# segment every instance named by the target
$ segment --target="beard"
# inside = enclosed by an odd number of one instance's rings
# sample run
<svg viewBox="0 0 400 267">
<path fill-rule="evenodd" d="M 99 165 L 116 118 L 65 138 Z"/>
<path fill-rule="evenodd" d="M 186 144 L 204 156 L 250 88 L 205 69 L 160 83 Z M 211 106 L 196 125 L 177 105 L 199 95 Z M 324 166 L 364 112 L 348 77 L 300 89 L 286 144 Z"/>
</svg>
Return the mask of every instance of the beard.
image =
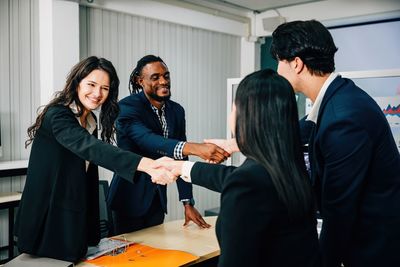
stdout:
<svg viewBox="0 0 400 267">
<path fill-rule="evenodd" d="M 161 102 L 169 100 L 171 96 L 171 93 L 167 94 L 169 95 L 163 96 L 159 96 L 155 93 L 153 93 L 149 94 L 149 96 L 150 98 L 159 102 Z"/>
</svg>

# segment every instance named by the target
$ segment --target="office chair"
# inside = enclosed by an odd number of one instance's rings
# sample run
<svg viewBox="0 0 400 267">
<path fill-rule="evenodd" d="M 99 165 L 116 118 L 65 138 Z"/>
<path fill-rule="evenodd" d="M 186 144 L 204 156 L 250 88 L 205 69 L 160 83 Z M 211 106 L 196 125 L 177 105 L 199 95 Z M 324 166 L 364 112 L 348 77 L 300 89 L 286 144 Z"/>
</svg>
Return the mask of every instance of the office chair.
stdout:
<svg viewBox="0 0 400 267">
<path fill-rule="evenodd" d="M 109 185 L 107 180 L 99 180 L 99 196 L 100 228 L 100 232 L 101 238 L 108 237 L 113 235 L 113 228 L 112 215 L 110 209 L 109 209 L 106 201 L 109 188 Z"/>
</svg>

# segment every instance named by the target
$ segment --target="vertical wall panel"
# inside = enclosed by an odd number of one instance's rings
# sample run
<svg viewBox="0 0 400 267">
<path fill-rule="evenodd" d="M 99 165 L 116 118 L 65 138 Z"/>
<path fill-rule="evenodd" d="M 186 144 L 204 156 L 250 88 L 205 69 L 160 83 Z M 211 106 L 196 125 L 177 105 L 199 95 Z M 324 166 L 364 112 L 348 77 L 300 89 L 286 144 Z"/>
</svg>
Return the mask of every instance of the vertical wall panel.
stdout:
<svg viewBox="0 0 400 267">
<path fill-rule="evenodd" d="M 30 150 L 24 148 L 24 143 L 27 138 L 26 131 L 36 117 L 36 109 L 39 104 L 40 89 L 39 84 L 38 31 L 38 0 L 0 0 L 0 79 L 2 84 L 0 87 L 0 125 L 2 142 L 2 154 L 0 157 L 0 161 L 5 161 L 25 159 L 29 157 Z M 18 177 L 0 178 L 0 192 L 15 191 L 22 191 L 26 177 L 22 176 Z M 8 218 L 6 212 L 2 211 L 0 214 L 0 246 L 4 246 L 8 241 Z M 4 259 L 6 250 L 0 255 L 0 259 Z"/>
<path fill-rule="evenodd" d="M 112 61 L 117 70 L 121 82 L 120 91 L 120 99 L 128 95 L 128 83 L 129 75 L 139 59 L 146 54 L 152 54 L 159 55 L 167 64 L 171 73 L 171 85 L 172 99 L 181 104 L 186 110 L 187 137 L 189 141 L 202 142 L 204 138 L 224 138 L 226 131 L 226 79 L 240 76 L 240 38 L 238 37 L 165 22 L 147 18 L 81 6 L 80 25 L 80 32 L 88 37 L 80 42 L 88 42 L 81 45 L 81 58 L 91 55 L 103 56 Z M 219 194 L 200 187 L 194 186 L 194 195 L 197 202 L 196 206 L 201 213 L 205 210 L 219 205 Z M 169 185 L 168 190 L 168 220 L 183 218 L 183 207 L 178 201 L 178 195 L 176 185 Z M 102 171 L 102 179 L 111 179 L 111 172 Z M 192 157 L 191 160 L 201 160 L 196 157 Z"/>
<path fill-rule="evenodd" d="M 2 85 L 0 88 L 0 123 L 2 150 L 2 156 L 0 159 L 2 160 L 6 159 L 10 157 L 10 146 L 5 144 L 10 142 L 10 105 L 9 101 L 10 97 L 10 42 L 9 38 L 10 36 L 10 5 L 9 1 L 1 0 L 0 3 L 0 80 L 2 81 Z M 0 187 L 3 183 L 0 179 Z"/>
<path fill-rule="evenodd" d="M 9 10 L 9 1 L 0 0 L 0 81 L 2 81 L 2 85 L 0 88 L 0 129 L 1 133 L 2 155 L 1 159 L 7 158 L 10 153 L 10 147 L 5 144 L 9 142 L 10 134 L 10 126 L 9 128 L 10 121 L 9 116 L 10 110 L 9 95 L 10 91 L 8 89 L 10 85 L 9 78 L 10 73 L 9 64 L 9 42 L 8 38 L 10 33 L 9 24 L 10 17 Z M 7 222 L 7 210 L 0 210 L 0 246 L 6 245 L 7 240 L 8 227 Z M 0 178 L 0 189 L 2 192 L 9 190 L 11 183 L 9 178 Z M 4 258 L 6 254 L 4 252 L 0 254 L 0 259 Z"/>
</svg>

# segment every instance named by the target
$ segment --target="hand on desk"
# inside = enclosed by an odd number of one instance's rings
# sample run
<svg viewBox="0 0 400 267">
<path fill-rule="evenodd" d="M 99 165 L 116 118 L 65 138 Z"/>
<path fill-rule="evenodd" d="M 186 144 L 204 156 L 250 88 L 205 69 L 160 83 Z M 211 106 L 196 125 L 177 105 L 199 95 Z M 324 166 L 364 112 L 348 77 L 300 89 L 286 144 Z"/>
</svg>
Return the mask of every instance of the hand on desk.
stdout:
<svg viewBox="0 0 400 267">
<path fill-rule="evenodd" d="M 187 226 L 188 225 L 191 220 L 201 228 L 210 228 L 211 226 L 210 224 L 206 223 L 201 215 L 197 210 L 196 208 L 188 204 L 186 204 L 185 206 L 184 204 L 185 210 L 185 222 L 183 225 L 183 226 Z"/>
</svg>

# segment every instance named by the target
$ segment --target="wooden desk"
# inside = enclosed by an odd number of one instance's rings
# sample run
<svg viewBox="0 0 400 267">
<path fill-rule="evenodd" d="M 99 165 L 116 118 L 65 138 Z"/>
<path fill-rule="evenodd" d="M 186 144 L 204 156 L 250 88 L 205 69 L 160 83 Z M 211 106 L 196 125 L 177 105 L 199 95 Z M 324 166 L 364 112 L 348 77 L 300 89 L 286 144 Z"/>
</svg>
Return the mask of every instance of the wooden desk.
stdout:
<svg viewBox="0 0 400 267">
<path fill-rule="evenodd" d="M 8 161 L 0 162 L 0 177 L 6 177 L 13 176 L 26 175 L 27 171 L 28 164 L 28 160 L 18 160 L 14 161 Z"/>
<path fill-rule="evenodd" d="M 192 222 L 187 227 L 183 227 L 184 220 L 171 221 L 163 224 L 123 235 L 127 240 L 163 249 L 168 249 L 179 250 L 191 253 L 200 257 L 198 260 L 188 265 L 192 265 L 220 255 L 220 251 L 215 232 L 215 228 L 216 216 L 211 217 L 204 217 L 205 221 L 213 226 L 208 229 L 201 229 Z M 94 265 L 83 262 L 75 266 L 77 267 L 93 267 Z"/>
<path fill-rule="evenodd" d="M 40 257 L 35 256 L 24 253 L 21 254 L 5 264 L 4 267 L 74 267 L 73 263 L 64 261 L 62 261 L 50 258 Z"/>
<path fill-rule="evenodd" d="M 8 209 L 9 214 L 9 221 L 8 246 L 4 247 L 8 249 L 8 259 L 4 260 L 0 260 L 0 263 L 5 262 L 12 259 L 14 255 L 14 241 L 13 237 L 14 215 L 14 208 L 18 207 L 21 197 L 21 193 L 15 192 L 9 192 L 5 193 L 0 193 L 0 209 Z M 6 161 L 0 162 L 0 178 L 5 177 L 25 175 L 27 174 L 28 160 L 17 160 L 13 161 Z"/>
<path fill-rule="evenodd" d="M 8 209 L 8 218 L 9 222 L 8 237 L 8 246 L 5 247 L 6 248 L 8 247 L 8 259 L 0 261 L 1 263 L 5 263 L 4 262 L 12 259 L 14 255 L 14 240 L 13 236 L 14 228 L 14 207 L 18 207 L 22 194 L 23 193 L 15 192 L 8 192 L 4 193 L 0 193 L 0 209 Z"/>
</svg>

